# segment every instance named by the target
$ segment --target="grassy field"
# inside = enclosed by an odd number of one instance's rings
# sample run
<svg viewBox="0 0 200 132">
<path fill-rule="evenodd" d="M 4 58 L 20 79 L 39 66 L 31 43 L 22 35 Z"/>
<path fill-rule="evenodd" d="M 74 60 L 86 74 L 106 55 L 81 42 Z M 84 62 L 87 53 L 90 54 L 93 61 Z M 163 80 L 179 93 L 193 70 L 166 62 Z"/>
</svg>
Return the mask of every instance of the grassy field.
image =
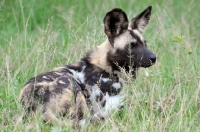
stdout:
<svg viewBox="0 0 200 132">
<path fill-rule="evenodd" d="M 144 35 L 149 47 L 158 57 L 157 63 L 149 69 L 140 69 L 136 80 L 130 80 L 125 89 L 127 97 L 125 103 L 125 107 L 120 112 L 114 112 L 110 118 L 99 124 L 89 124 L 80 131 L 101 131 L 130 132 L 134 131 L 149 132 L 184 132 L 195 132 L 200 131 L 200 36 L 200 22 L 200 0 L 170 0 L 166 1 L 156 0 L 150 0 L 145 2 L 133 0 L 98 0 L 100 1 L 92 0 L 83 1 L 77 0 L 17 0 L 1 0 L 0 5 L 0 103 L 0 130 L 6 132 L 17 131 L 50 131 L 54 132 L 71 131 L 75 131 L 71 125 L 62 126 L 54 125 L 50 126 L 44 124 L 39 116 L 27 122 L 21 120 L 22 109 L 19 103 L 19 94 L 21 89 L 27 80 L 31 77 L 59 66 L 77 61 L 91 48 L 102 43 L 106 37 L 103 30 L 103 18 L 107 12 L 116 7 L 122 8 L 127 14 L 130 19 L 145 9 L 147 6 L 152 5 L 153 9 L 151 20 Z M 158 106 L 152 105 L 157 101 Z"/>
</svg>

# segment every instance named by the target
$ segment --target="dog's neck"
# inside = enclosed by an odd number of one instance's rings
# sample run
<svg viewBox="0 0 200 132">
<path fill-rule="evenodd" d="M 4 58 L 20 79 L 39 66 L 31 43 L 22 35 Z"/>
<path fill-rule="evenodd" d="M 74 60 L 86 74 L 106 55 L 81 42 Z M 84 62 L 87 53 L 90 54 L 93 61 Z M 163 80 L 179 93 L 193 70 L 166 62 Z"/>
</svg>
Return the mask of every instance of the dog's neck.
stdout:
<svg viewBox="0 0 200 132">
<path fill-rule="evenodd" d="M 108 39 L 100 45 L 95 48 L 89 52 L 87 53 L 86 57 L 81 60 L 84 61 L 85 61 L 96 66 L 105 71 L 111 74 L 113 74 L 120 73 L 121 71 L 120 67 L 124 69 L 126 72 L 127 73 L 132 72 L 132 75 L 135 79 L 136 75 L 136 72 L 138 68 L 134 68 L 130 69 L 130 67 L 122 64 L 120 65 L 113 63 L 111 63 L 115 61 L 109 60 L 109 54 L 112 54 L 112 52 L 116 52 L 115 51 L 112 46 Z"/>
<path fill-rule="evenodd" d="M 90 59 L 90 63 L 95 65 L 108 72 L 111 73 L 113 70 L 111 66 L 108 61 L 107 56 L 109 54 L 107 54 L 112 48 L 112 46 L 109 41 L 110 40 L 106 40 L 106 41 L 99 46 L 98 46 L 90 52 L 90 56 L 89 54 Z"/>
</svg>

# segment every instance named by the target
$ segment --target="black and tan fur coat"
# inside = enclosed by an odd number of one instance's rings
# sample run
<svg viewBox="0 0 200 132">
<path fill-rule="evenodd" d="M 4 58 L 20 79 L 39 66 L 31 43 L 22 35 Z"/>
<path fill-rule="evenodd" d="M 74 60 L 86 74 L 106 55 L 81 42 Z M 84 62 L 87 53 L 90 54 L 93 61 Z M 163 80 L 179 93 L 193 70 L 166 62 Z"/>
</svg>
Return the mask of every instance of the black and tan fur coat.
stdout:
<svg viewBox="0 0 200 132">
<path fill-rule="evenodd" d="M 156 55 L 149 51 L 147 47 L 146 42 L 142 36 L 144 30 L 150 19 L 151 11 L 152 7 L 150 6 L 137 16 L 130 21 L 130 24 L 126 15 L 121 9 L 116 8 L 107 13 L 103 21 L 105 34 L 107 35 L 107 39 L 99 46 L 87 53 L 85 57 L 80 60 L 79 62 L 63 66 L 55 69 L 49 72 L 44 73 L 30 79 L 21 90 L 20 99 L 27 113 L 40 111 L 42 113 L 44 121 L 49 122 L 60 122 L 60 117 L 72 120 L 76 123 L 82 124 L 86 121 L 90 121 L 104 119 L 109 116 L 110 112 L 123 106 L 124 97 L 120 92 L 125 86 L 120 74 L 120 68 L 123 68 L 127 72 L 132 72 L 132 76 L 136 78 L 136 70 L 140 67 L 150 67 L 156 60 Z"/>
</svg>

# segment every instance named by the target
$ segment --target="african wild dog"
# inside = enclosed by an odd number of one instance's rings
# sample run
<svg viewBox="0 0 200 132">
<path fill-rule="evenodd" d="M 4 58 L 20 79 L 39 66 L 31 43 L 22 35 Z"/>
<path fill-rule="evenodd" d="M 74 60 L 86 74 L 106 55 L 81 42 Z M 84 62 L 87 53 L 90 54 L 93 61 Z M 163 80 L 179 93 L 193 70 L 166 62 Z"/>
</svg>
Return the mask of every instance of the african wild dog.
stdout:
<svg viewBox="0 0 200 132">
<path fill-rule="evenodd" d="M 149 23 L 152 7 L 150 6 L 133 19 L 129 23 L 125 12 L 118 8 L 114 9 L 107 13 L 103 21 L 105 34 L 107 35 L 107 40 L 99 46 L 87 53 L 87 55 L 78 62 L 76 63 L 57 68 L 52 71 L 44 73 L 32 78 L 26 83 L 21 92 L 20 99 L 27 112 L 35 111 L 36 112 L 40 110 L 43 114 L 44 121 L 49 122 L 60 122 L 60 117 L 69 118 L 75 122 L 83 123 L 87 120 L 91 121 L 96 120 L 103 119 L 108 116 L 111 110 L 119 108 L 123 105 L 123 96 L 120 92 L 124 85 L 122 77 L 121 79 L 120 69 L 124 68 L 126 72 L 131 72 L 134 78 L 136 76 L 136 72 L 139 67 L 150 67 L 156 60 L 156 55 L 149 51 L 147 47 L 146 42 L 142 36 L 142 34 Z"/>
</svg>

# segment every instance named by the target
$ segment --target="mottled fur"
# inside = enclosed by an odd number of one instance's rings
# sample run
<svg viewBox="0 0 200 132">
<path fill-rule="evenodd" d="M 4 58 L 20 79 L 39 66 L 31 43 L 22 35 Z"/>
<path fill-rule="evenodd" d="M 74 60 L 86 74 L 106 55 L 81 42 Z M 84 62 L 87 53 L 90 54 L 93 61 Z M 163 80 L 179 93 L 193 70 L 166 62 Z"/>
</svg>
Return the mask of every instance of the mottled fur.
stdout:
<svg viewBox="0 0 200 132">
<path fill-rule="evenodd" d="M 61 67 L 54 70 L 37 76 L 30 79 L 21 90 L 20 99 L 27 113 L 34 111 L 36 112 L 41 110 L 45 122 L 60 122 L 60 117 L 73 120 L 75 123 L 78 122 L 82 125 L 86 120 L 92 121 L 106 118 L 112 110 L 122 107 L 124 97 L 120 92 L 124 86 L 124 82 L 120 74 L 120 68 L 124 68 L 126 72 L 132 72 L 133 77 L 136 77 L 136 70 L 140 67 L 150 67 L 156 60 L 156 56 L 146 47 L 146 42 L 142 36 L 144 30 L 150 19 L 151 11 L 151 5 L 129 23 L 126 14 L 120 9 L 116 8 L 107 13 L 104 19 L 104 29 L 108 39 L 99 46 L 87 53 L 87 55 L 79 62 Z"/>
</svg>

